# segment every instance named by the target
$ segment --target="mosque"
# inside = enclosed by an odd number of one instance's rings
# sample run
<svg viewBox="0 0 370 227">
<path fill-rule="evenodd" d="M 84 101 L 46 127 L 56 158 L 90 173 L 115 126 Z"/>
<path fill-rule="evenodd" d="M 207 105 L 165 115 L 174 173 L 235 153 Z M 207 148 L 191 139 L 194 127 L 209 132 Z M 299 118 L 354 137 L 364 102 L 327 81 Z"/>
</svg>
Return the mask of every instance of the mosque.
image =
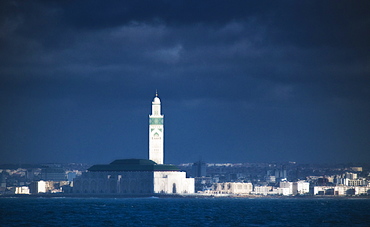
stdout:
<svg viewBox="0 0 370 227">
<path fill-rule="evenodd" d="M 168 164 L 164 164 L 164 125 L 163 121 L 164 117 L 161 113 L 161 102 L 157 92 L 152 103 L 152 113 L 149 117 L 149 160 L 145 159 L 121 159 L 113 161 L 109 164 L 97 165 L 92 166 L 80 176 L 76 177 L 73 182 L 73 192 L 79 194 L 110 194 L 131 195 L 169 194 L 177 194 L 194 193 L 194 178 L 186 178 L 186 173 L 179 170 L 177 166 Z"/>
</svg>

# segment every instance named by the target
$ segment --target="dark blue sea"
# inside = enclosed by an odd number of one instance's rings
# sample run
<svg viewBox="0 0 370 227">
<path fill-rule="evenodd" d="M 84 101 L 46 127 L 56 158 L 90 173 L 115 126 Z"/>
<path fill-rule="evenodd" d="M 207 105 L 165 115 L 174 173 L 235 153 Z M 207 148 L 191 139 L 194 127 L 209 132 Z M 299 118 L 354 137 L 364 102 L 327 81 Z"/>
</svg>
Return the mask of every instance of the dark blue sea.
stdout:
<svg viewBox="0 0 370 227">
<path fill-rule="evenodd" d="M 260 198 L 251 199 L 247 198 L 115 198 L 0 198 L 0 226 L 370 226 L 370 199 L 326 199 L 316 198 L 308 199 L 286 198 L 282 199 Z"/>
</svg>

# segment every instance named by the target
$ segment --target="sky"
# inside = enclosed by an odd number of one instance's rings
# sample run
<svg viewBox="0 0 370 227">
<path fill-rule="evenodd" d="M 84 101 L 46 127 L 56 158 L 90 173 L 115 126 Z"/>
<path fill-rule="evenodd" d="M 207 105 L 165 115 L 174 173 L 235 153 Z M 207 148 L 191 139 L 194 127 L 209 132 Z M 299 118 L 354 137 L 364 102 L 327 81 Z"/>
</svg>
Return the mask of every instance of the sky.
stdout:
<svg viewBox="0 0 370 227">
<path fill-rule="evenodd" d="M 193 1 L 164 0 L 122 1 L 83 0 L 79 1 L 38 1 L 2 0 L 0 4 L 0 163 L 108 163 L 116 159 L 133 158 L 148 158 L 148 118 L 156 89 L 161 100 L 165 131 L 165 163 L 180 164 L 201 160 L 211 163 L 271 162 L 324 163 L 370 163 L 370 1 L 314 1 L 223 1 L 215 0 Z"/>
</svg>

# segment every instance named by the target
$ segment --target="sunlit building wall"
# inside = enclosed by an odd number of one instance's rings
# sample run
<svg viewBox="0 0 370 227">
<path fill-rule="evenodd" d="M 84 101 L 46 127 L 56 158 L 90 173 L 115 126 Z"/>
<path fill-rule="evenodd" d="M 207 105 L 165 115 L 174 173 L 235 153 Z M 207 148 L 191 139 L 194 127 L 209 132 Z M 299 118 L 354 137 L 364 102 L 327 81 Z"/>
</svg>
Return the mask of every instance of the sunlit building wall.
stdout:
<svg viewBox="0 0 370 227">
<path fill-rule="evenodd" d="M 291 195 L 293 194 L 293 182 L 283 181 L 281 182 L 279 182 L 279 187 L 282 188 L 287 188 L 288 190 L 288 194 Z"/>
<path fill-rule="evenodd" d="M 16 187 L 15 190 L 15 194 L 30 194 L 30 191 L 28 186 L 23 186 L 21 187 Z"/>
</svg>

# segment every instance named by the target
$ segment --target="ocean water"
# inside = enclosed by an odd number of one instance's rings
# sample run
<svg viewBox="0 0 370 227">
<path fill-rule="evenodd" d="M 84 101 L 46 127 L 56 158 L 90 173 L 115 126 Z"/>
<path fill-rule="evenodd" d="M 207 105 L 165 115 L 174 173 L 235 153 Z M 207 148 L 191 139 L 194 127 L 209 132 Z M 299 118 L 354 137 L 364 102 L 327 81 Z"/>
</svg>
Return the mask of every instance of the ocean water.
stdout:
<svg viewBox="0 0 370 227">
<path fill-rule="evenodd" d="M 370 199 L 336 199 L 316 198 L 308 199 L 286 198 L 282 199 L 260 198 L 252 199 L 242 198 L 112 198 L 0 198 L 0 226 L 370 226 Z"/>
</svg>

